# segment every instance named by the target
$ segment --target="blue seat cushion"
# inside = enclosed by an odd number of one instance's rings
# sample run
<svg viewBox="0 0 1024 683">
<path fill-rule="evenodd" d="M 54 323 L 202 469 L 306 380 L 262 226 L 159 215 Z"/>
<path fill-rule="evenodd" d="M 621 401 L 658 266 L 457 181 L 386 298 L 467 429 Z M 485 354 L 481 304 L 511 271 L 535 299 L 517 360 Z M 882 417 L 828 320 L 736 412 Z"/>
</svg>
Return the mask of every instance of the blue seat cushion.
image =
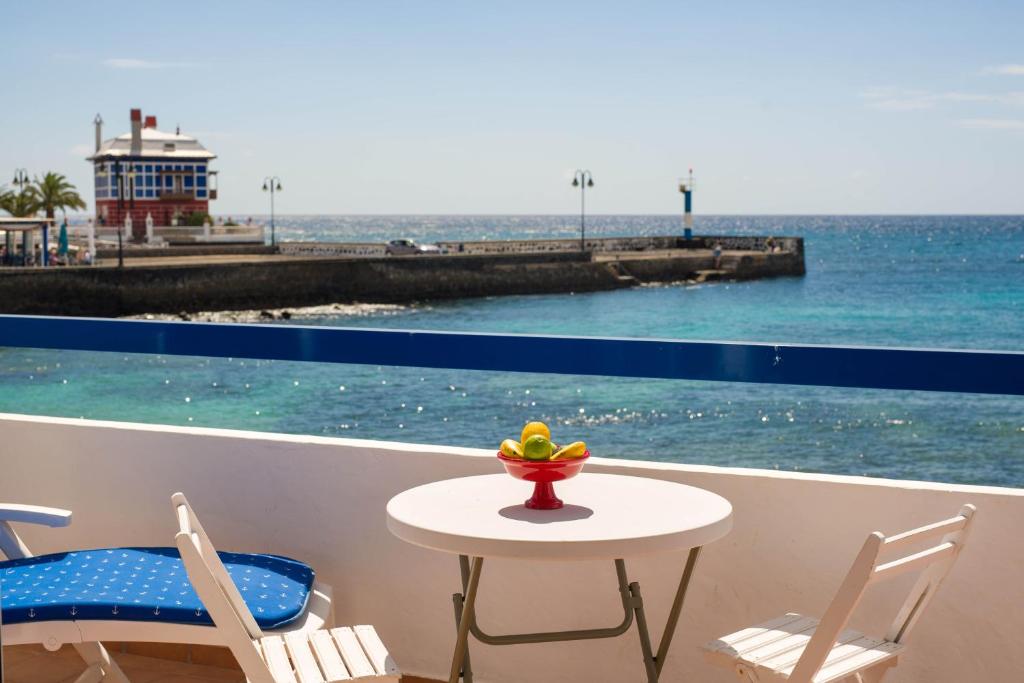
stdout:
<svg viewBox="0 0 1024 683">
<path fill-rule="evenodd" d="M 4 624 L 52 620 L 119 620 L 212 625 L 212 621 L 191 584 L 177 548 L 113 548 L 67 552 L 0 562 L 0 607 Z M 288 558 L 272 555 L 219 552 L 220 558 L 260 627 L 270 629 L 286 625 L 299 617 L 306 609 L 315 573 L 308 565 Z"/>
</svg>

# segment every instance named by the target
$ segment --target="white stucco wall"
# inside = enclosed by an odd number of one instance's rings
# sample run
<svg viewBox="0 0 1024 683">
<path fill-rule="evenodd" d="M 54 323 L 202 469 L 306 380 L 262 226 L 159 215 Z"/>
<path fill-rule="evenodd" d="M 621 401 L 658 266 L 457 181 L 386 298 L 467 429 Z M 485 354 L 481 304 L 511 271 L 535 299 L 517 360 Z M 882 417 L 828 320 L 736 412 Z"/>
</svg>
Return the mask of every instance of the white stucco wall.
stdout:
<svg viewBox="0 0 1024 683">
<path fill-rule="evenodd" d="M 365 441 L 0 415 L 0 500 L 71 508 L 76 515 L 69 529 L 20 528 L 35 552 L 104 545 L 172 545 L 176 526 L 168 499 L 177 489 L 186 492 L 216 544 L 223 549 L 274 552 L 306 559 L 335 590 L 338 622 L 375 624 L 405 672 L 442 678 L 446 675 L 454 639 L 451 594 L 459 588 L 457 558 L 405 545 L 386 531 L 384 508 L 391 495 L 422 482 L 501 470 L 490 451 Z M 976 503 L 979 511 L 969 545 L 915 632 L 894 680 L 910 682 L 1016 681 L 1024 670 L 1024 541 L 1024 491 L 1019 490 L 592 459 L 587 469 L 681 481 L 716 492 L 733 502 L 736 517 L 732 534 L 704 550 L 666 668 L 666 680 L 734 681 L 732 674 L 706 666 L 696 648 L 702 642 L 788 610 L 820 615 L 868 532 L 876 529 L 890 533 L 954 514 L 963 502 Z M 492 633 L 612 625 L 621 617 L 611 563 L 555 565 L 494 561 L 485 564 L 479 607 L 480 626 Z M 524 681 L 622 681 L 643 679 L 638 644 L 634 633 L 620 639 L 577 643 L 491 647 L 472 643 L 474 671 L 480 683 Z M 654 638 L 659 638 L 684 555 L 626 561 L 632 578 L 641 582 Z M 871 632 L 883 631 L 907 588 L 906 582 L 873 588 L 852 626 Z"/>
</svg>

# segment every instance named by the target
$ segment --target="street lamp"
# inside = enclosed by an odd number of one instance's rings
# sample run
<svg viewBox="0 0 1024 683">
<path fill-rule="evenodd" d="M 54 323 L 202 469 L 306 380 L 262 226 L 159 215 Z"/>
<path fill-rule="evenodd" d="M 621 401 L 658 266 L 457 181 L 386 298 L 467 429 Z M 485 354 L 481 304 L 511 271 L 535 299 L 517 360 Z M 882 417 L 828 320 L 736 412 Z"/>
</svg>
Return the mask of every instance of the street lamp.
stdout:
<svg viewBox="0 0 1024 683">
<path fill-rule="evenodd" d="M 29 184 L 30 180 L 26 169 L 22 168 L 17 168 L 15 172 L 12 184 L 17 185 L 20 192 L 24 192 L 25 186 Z"/>
<path fill-rule="evenodd" d="M 572 185 L 574 187 L 580 187 L 581 195 L 581 227 L 580 250 L 585 252 L 585 188 L 594 186 L 591 172 L 588 170 L 581 170 L 577 169 L 574 174 Z"/>
<path fill-rule="evenodd" d="M 265 192 L 269 191 L 270 195 L 271 215 L 271 246 L 276 246 L 275 227 L 274 193 L 282 190 L 281 182 L 278 177 L 273 176 L 264 178 L 262 190 Z"/>
</svg>

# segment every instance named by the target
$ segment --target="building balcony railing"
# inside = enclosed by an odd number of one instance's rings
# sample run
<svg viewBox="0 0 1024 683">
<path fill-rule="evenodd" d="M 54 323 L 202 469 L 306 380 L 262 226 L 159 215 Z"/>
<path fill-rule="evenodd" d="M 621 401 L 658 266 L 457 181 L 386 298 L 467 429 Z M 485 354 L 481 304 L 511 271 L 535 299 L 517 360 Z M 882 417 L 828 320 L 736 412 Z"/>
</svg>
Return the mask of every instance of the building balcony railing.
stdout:
<svg viewBox="0 0 1024 683">
<path fill-rule="evenodd" d="M 163 191 L 158 194 L 160 201 L 190 201 L 195 198 L 193 192 L 189 191 L 188 192 L 184 191 L 177 192 L 173 191 Z"/>
</svg>

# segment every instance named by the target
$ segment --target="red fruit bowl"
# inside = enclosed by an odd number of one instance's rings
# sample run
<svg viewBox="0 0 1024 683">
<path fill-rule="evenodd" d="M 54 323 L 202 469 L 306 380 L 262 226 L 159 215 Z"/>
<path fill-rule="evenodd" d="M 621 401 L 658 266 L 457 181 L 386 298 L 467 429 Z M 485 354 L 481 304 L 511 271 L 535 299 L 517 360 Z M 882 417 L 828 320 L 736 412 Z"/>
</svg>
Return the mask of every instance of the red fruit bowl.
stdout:
<svg viewBox="0 0 1024 683">
<path fill-rule="evenodd" d="M 546 510 L 563 508 L 563 501 L 554 495 L 553 483 L 571 478 L 581 471 L 585 462 L 589 457 L 589 451 L 585 451 L 583 456 L 576 458 L 551 461 L 547 460 L 537 461 L 507 457 L 499 451 L 497 456 L 511 476 L 535 484 L 533 496 L 524 503 L 527 508 Z"/>
</svg>

